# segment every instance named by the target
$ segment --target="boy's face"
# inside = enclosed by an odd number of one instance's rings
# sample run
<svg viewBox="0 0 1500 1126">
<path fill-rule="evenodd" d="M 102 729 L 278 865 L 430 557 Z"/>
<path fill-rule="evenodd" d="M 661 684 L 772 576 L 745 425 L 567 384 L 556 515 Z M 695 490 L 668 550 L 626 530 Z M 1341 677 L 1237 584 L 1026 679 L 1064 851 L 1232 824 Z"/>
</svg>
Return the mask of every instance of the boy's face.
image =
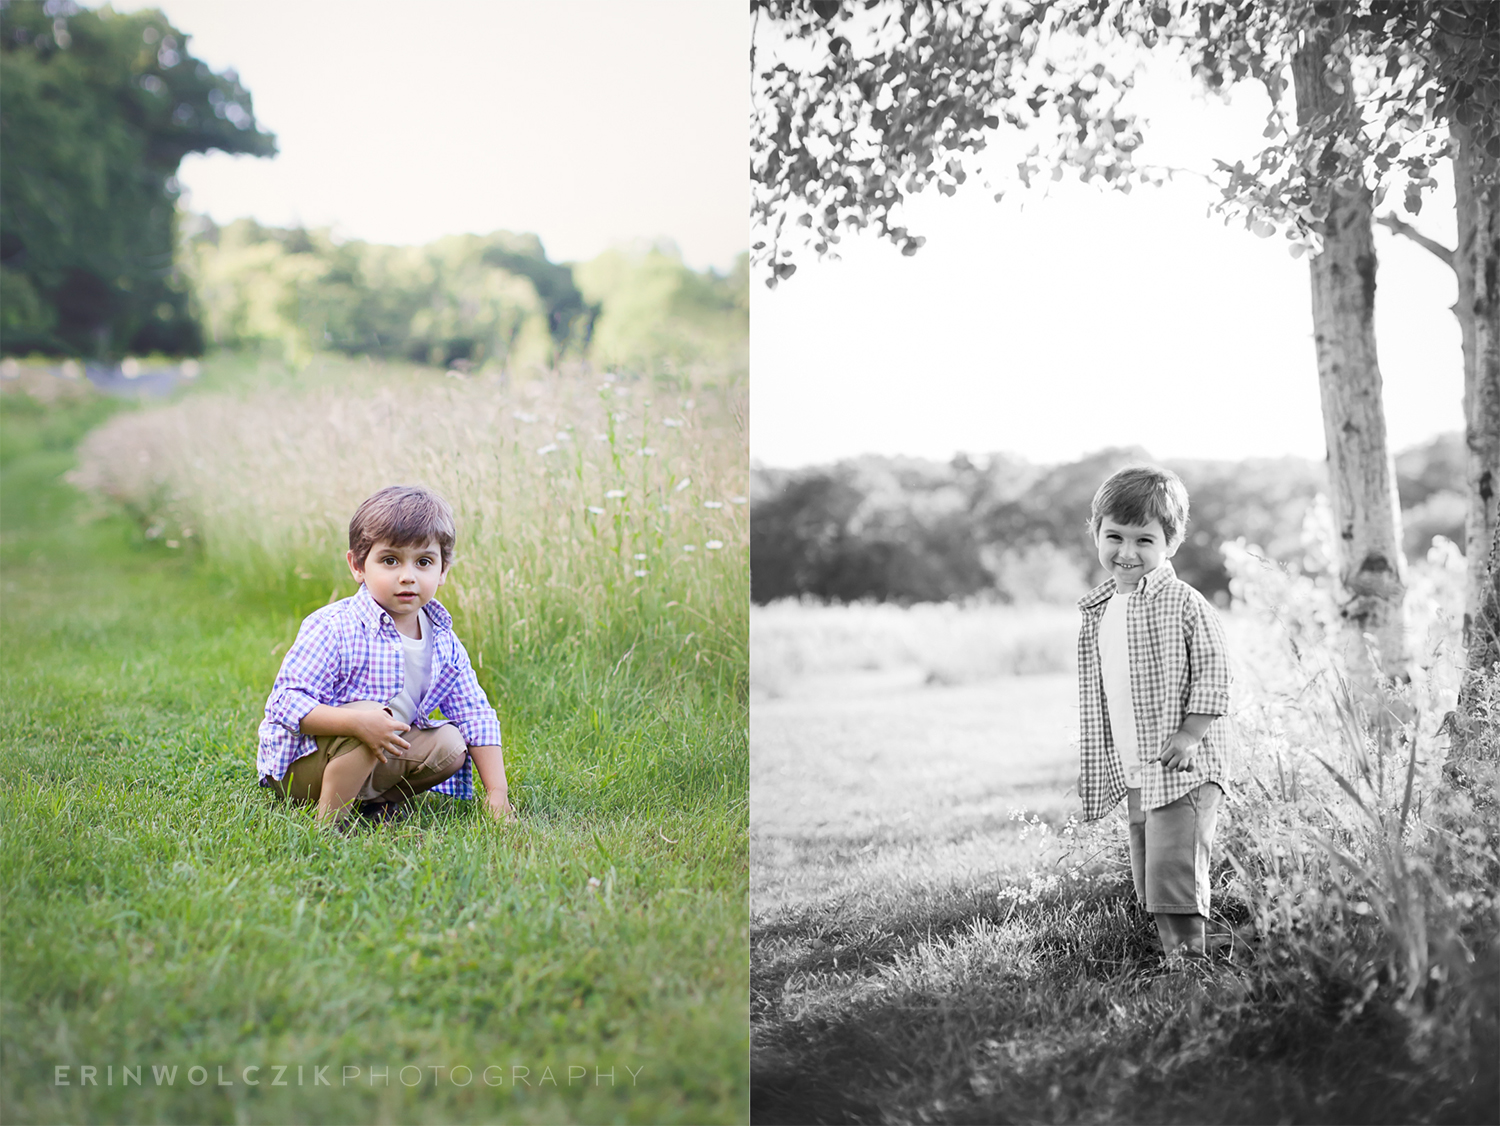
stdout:
<svg viewBox="0 0 1500 1126">
<path fill-rule="evenodd" d="M 395 546 L 379 540 L 371 547 L 362 566 L 357 563 L 351 550 L 346 557 L 354 578 L 365 585 L 374 599 L 393 619 L 399 628 L 406 623 L 413 623 L 420 608 L 432 599 L 446 577 L 440 544 L 434 539 L 420 545 Z"/>
<path fill-rule="evenodd" d="M 1144 525 L 1130 525 L 1119 522 L 1106 515 L 1102 520 L 1096 536 L 1099 561 L 1115 580 L 1119 591 L 1135 590 L 1140 578 L 1158 567 L 1175 553 L 1175 546 L 1169 547 L 1160 522 L 1155 519 Z"/>
</svg>

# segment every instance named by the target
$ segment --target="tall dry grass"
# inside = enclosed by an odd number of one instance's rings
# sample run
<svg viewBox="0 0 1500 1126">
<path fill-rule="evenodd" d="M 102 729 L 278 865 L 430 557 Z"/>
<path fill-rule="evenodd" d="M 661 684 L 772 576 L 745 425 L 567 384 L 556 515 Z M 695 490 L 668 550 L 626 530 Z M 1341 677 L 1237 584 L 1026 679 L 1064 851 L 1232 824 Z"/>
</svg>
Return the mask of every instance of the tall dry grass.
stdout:
<svg viewBox="0 0 1500 1126">
<path fill-rule="evenodd" d="M 86 439 L 73 480 L 135 511 L 148 536 L 197 551 L 237 581 L 326 592 L 330 600 L 354 590 L 343 560 L 349 517 L 364 496 L 393 483 L 420 483 L 441 492 L 454 507 L 459 531 L 455 564 L 439 597 L 453 610 L 477 666 L 536 658 L 553 669 L 570 663 L 608 672 L 630 662 L 639 671 L 709 683 L 744 697 L 748 571 L 744 382 L 667 386 L 574 370 L 514 383 L 505 377 L 461 379 L 422 369 L 330 361 L 338 370 L 301 386 L 295 379 L 190 397 L 169 406 L 118 416 Z"/>
</svg>

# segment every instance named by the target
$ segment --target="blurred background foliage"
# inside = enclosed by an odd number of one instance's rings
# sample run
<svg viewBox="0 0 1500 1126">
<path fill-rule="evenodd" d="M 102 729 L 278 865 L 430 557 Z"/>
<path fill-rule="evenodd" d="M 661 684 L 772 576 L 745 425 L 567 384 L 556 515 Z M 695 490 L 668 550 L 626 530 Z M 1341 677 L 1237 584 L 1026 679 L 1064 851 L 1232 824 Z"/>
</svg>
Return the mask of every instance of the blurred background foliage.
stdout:
<svg viewBox="0 0 1500 1126">
<path fill-rule="evenodd" d="M 6 353 L 117 359 L 128 354 L 195 355 L 216 347 L 266 351 L 298 367 L 320 349 L 468 368 L 555 363 L 565 358 L 659 373 L 701 364 L 743 368 L 748 331 L 748 257 L 725 275 L 691 270 L 671 243 L 617 248 L 581 264 L 551 262 L 535 234 L 454 235 L 420 247 L 393 247 L 341 239 L 332 231 L 270 228 L 245 219 L 221 226 L 179 207 L 176 173 L 185 154 L 212 150 L 273 157 L 276 138 L 256 125 L 250 95 L 232 70 L 216 73 L 188 52 L 188 37 L 156 11 L 87 10 L 68 0 L 0 0 L 0 348 Z"/>
<path fill-rule="evenodd" d="M 298 364 L 320 349 L 471 369 L 526 364 L 548 365 L 569 357 L 638 370 L 705 365 L 742 365 L 748 330 L 748 256 L 727 276 L 687 268 L 671 244 L 614 249 L 578 266 L 551 262 L 535 234 L 453 235 L 416 248 L 340 240 L 329 230 L 279 229 L 241 220 L 220 227 L 195 215 L 186 219 L 180 259 L 208 347 L 273 350 Z"/>
<path fill-rule="evenodd" d="M 0 263 L 0 331 L 6 351 L 105 356 L 126 351 L 188 353 L 201 351 L 201 333 L 189 309 L 188 283 L 174 262 L 178 167 L 185 154 L 211 150 L 269 156 L 276 152 L 275 136 L 256 128 L 250 96 L 232 70 L 217 74 L 187 52 L 186 38 L 155 10 L 127 14 L 85 10 L 62 0 L 10 0 L 0 10 Z"/>
<path fill-rule="evenodd" d="M 806 596 L 835 601 L 935 602 L 974 597 L 1019 603 L 1072 601 L 1094 583 L 1098 564 L 1086 529 L 1093 493 L 1108 474 L 1127 464 L 1153 460 L 1139 447 L 1102 450 L 1074 462 L 1042 467 L 1002 453 L 978 463 L 961 454 L 947 463 L 912 458 L 871 456 L 794 470 L 752 467 L 752 600 L 760 605 L 780 598 Z M 1327 568 L 1306 528 L 1327 488 L 1324 465 L 1305 459 L 1289 457 L 1238 461 L 1170 460 L 1163 462 L 1183 478 L 1192 499 L 1187 538 L 1173 560 L 1179 576 L 1222 604 L 1228 600 L 1229 577 L 1219 545 L 1242 537 L 1271 558 L 1310 574 Z M 1419 558 L 1439 535 L 1462 545 L 1465 513 L 1463 436 L 1455 431 L 1396 456 L 1406 554 Z"/>
</svg>

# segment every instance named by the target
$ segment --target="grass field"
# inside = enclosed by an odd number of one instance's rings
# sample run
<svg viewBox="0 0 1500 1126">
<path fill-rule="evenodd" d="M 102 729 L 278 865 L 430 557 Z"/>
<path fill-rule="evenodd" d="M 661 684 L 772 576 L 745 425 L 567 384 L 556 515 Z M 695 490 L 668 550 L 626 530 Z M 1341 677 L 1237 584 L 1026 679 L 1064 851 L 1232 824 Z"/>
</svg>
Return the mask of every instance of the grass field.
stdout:
<svg viewBox="0 0 1500 1126">
<path fill-rule="evenodd" d="M 982 608 L 982 628 L 954 610 L 900 619 L 898 608 L 777 605 L 752 609 L 752 638 L 772 634 L 794 667 L 770 668 L 770 653 L 752 653 L 752 1120 L 762 1123 L 853 1122 L 1494 1122 L 1500 1103 L 1497 1076 L 1496 824 L 1487 783 L 1467 797 L 1438 787 L 1431 716 L 1412 724 L 1425 806 L 1397 842 L 1358 823 L 1360 807 L 1308 756 L 1317 750 L 1346 771 L 1363 804 L 1386 820 L 1388 805 L 1345 760 L 1319 718 L 1327 703 L 1311 672 L 1287 658 L 1285 636 L 1317 645 L 1299 620 L 1283 635 L 1246 613 L 1230 620 L 1246 685 L 1240 713 L 1247 772 L 1222 825 L 1216 871 L 1212 928 L 1228 943 L 1206 975 L 1164 972 L 1153 925 L 1130 891 L 1121 818 L 1076 826 L 1073 678 L 1069 674 L 932 679 L 921 661 L 891 654 L 890 637 L 905 637 L 900 653 L 941 652 L 945 638 L 989 637 L 971 650 L 987 668 L 1006 637 L 1035 633 L 1036 613 L 1019 614 L 1008 631 L 1003 608 Z M 1341 873 L 1315 842 L 1335 813 L 1350 820 L 1344 846 L 1390 869 L 1363 881 Z M 1452 686 L 1434 673 L 1414 696 L 1442 697 Z M 1277 786 L 1277 754 L 1285 798 L 1260 794 L 1256 777 Z M 1271 589 L 1283 613 L 1296 603 Z"/>
<path fill-rule="evenodd" d="M 429 795 L 409 822 L 345 837 L 319 832 L 306 812 L 271 801 L 254 777 L 255 726 L 281 656 L 303 616 L 330 597 L 325 576 L 268 578 L 224 565 L 234 545 L 188 547 L 145 520 L 87 502 L 60 478 L 74 462 L 74 445 L 113 405 L 86 397 L 44 405 L 16 393 L 3 397 L 4 647 L 1 667 L 13 693 L 11 721 L 0 736 L 0 1118 L 7 1122 L 736 1122 L 746 1116 L 746 705 L 742 646 L 715 643 L 739 667 L 697 673 L 649 649 L 667 631 L 639 619 L 591 634 L 601 650 L 636 631 L 644 641 L 634 658 L 533 634 L 534 646 L 494 647 L 481 675 L 502 718 L 517 824 L 503 829 L 474 807 Z"/>
</svg>

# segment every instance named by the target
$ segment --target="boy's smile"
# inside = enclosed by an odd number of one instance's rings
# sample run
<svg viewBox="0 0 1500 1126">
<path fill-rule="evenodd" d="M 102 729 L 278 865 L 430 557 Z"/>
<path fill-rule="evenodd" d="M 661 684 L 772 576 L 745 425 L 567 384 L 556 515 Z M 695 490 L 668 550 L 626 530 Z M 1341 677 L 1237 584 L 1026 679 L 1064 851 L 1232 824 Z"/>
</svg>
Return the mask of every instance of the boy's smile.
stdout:
<svg viewBox="0 0 1500 1126">
<path fill-rule="evenodd" d="M 1168 547 L 1165 535 L 1159 520 L 1153 520 L 1144 525 L 1123 524 L 1106 515 L 1101 521 L 1096 537 L 1099 561 L 1115 580 L 1120 591 L 1133 591 L 1143 576 L 1158 567 L 1175 552 L 1175 547 Z"/>
<path fill-rule="evenodd" d="M 372 546 L 361 566 L 356 563 L 351 550 L 346 557 L 353 576 L 366 587 L 373 598 L 392 618 L 399 632 L 413 639 L 420 636 L 419 609 L 434 597 L 437 589 L 445 581 L 447 568 L 443 564 L 441 546 L 435 538 L 425 544 L 397 546 L 379 540 Z"/>
</svg>

